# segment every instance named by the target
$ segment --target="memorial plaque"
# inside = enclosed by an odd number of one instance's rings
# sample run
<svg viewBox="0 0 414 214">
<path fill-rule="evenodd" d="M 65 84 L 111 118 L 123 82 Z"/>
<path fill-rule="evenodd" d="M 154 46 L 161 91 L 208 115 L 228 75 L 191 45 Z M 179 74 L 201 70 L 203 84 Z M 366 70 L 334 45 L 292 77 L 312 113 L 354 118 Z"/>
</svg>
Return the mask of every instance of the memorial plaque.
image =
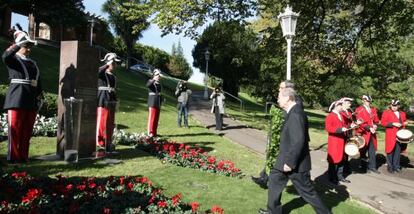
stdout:
<svg viewBox="0 0 414 214">
<path fill-rule="evenodd" d="M 97 74 L 99 66 L 99 50 L 89 46 L 86 42 L 72 41 L 61 41 L 60 65 L 59 86 L 58 111 L 57 154 L 62 158 L 64 157 L 66 145 L 64 133 L 64 115 L 66 111 L 63 100 L 72 97 L 83 100 L 81 115 L 80 132 L 78 146 L 78 154 L 79 158 L 83 158 L 92 157 L 96 144 L 96 119 L 97 97 Z"/>
</svg>

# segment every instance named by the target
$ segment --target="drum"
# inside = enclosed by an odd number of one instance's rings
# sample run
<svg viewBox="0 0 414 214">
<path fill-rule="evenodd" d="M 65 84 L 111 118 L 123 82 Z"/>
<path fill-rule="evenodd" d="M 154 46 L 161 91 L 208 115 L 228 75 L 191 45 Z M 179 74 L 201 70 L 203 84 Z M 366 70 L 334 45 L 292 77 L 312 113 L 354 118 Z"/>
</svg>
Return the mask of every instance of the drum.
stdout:
<svg viewBox="0 0 414 214">
<path fill-rule="evenodd" d="M 361 136 L 356 135 L 356 136 L 350 138 L 349 141 L 353 141 L 356 145 L 357 144 L 359 149 L 363 148 L 365 145 L 365 139 Z"/>
<path fill-rule="evenodd" d="M 398 140 L 401 144 L 402 143 L 406 144 L 411 142 L 414 138 L 413 139 L 413 134 L 410 130 L 406 129 L 400 129 L 397 133 L 397 142 Z"/>
<path fill-rule="evenodd" d="M 358 141 L 350 141 L 352 140 L 348 141 L 345 145 L 345 152 L 348 156 L 353 157 L 358 156 L 359 154 L 359 146 L 357 142 Z"/>
</svg>

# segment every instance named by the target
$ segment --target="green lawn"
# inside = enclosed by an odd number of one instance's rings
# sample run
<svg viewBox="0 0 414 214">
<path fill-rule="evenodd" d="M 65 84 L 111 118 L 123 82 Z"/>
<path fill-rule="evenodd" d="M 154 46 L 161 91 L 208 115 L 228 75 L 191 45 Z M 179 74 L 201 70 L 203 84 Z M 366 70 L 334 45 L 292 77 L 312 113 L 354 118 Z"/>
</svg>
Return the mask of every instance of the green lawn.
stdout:
<svg viewBox="0 0 414 214">
<path fill-rule="evenodd" d="M 144 175 L 149 177 L 156 185 L 164 188 L 166 193 L 171 196 L 177 193 L 182 193 L 184 201 L 189 202 L 196 201 L 201 203 L 201 210 L 205 210 L 214 205 L 218 205 L 225 209 L 225 213 L 256 213 L 260 207 L 265 207 L 267 199 L 267 192 L 251 182 L 250 175 L 255 175 L 263 168 L 264 162 L 263 157 L 211 132 L 203 126 L 190 118 L 190 129 L 178 128 L 176 124 L 176 100 L 169 88 L 175 88 L 176 83 L 174 79 L 164 79 L 166 103 L 162 106 L 159 133 L 165 137 L 193 146 L 202 147 L 211 154 L 219 158 L 232 160 L 247 176 L 242 179 L 232 178 L 208 173 L 193 169 L 180 167 L 169 164 L 163 164 L 156 158 L 145 152 L 126 146 L 118 146 L 116 150 L 120 153 L 114 158 L 121 159 L 122 163 L 114 165 L 108 165 L 101 161 L 89 161 L 76 164 L 68 164 L 64 162 L 40 161 L 34 158 L 47 154 L 55 153 L 56 147 L 56 142 L 55 138 L 36 137 L 32 139 L 30 150 L 31 163 L 20 165 L 10 165 L 4 168 L 6 172 L 27 170 L 31 175 L 46 176 L 54 176 L 58 174 L 63 174 L 67 176 L 88 176 L 105 177 L 111 175 Z M 118 69 L 117 73 L 118 81 L 118 92 L 120 100 L 120 108 L 116 115 L 116 122 L 118 127 L 129 132 L 144 132 L 146 128 L 147 115 L 145 79 L 141 75 Z M 373 211 L 363 207 L 358 203 L 346 196 L 340 195 L 319 185 L 318 190 L 327 204 L 332 208 L 334 213 L 374 213 Z M 56 59 L 57 50 L 44 49 L 33 56 L 39 63 L 48 91 L 56 91 L 57 74 Z M 288 186 L 282 200 L 287 210 L 293 210 L 292 213 L 314 213 L 313 209 L 296 195 L 293 186 Z M 3 140 L 0 144 L 0 159 L 4 161 L 7 151 L 7 142 Z M 55 65 L 49 67 L 45 66 L 46 61 Z M 40 57 L 43 50 L 48 57 Z M 248 105 L 244 114 L 250 111 Z M 3 65 L 0 71 L 5 72 Z M 0 48 L 3 49 L 0 42 Z M 4 77 L 4 73 L 0 77 Z"/>
</svg>

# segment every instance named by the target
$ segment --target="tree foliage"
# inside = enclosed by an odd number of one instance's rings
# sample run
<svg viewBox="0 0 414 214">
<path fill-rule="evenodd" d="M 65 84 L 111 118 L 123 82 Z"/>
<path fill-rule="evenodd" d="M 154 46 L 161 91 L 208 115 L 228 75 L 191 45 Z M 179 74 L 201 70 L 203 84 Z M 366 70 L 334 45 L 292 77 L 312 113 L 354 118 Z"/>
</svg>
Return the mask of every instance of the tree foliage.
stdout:
<svg viewBox="0 0 414 214">
<path fill-rule="evenodd" d="M 140 59 L 146 63 L 167 73 L 170 73 L 168 65 L 170 61 L 171 56 L 166 52 L 158 48 L 152 47 L 153 46 L 148 46 L 137 43 L 134 48 L 134 52 L 135 58 L 136 58 Z"/>
<path fill-rule="evenodd" d="M 414 17 L 412 13 L 414 6 L 413 1 L 395 0 L 374 0 L 370 1 L 350 0 L 326 0 L 322 1 L 302 0 L 289 1 L 259 0 L 260 13 L 263 20 L 253 23 L 257 31 L 263 36 L 262 45 L 262 57 L 263 61 L 259 81 L 278 82 L 285 76 L 285 51 L 286 43 L 282 35 L 280 25 L 275 18 L 289 2 L 295 12 L 300 12 L 297 26 L 296 35 L 293 40 L 292 55 L 293 62 L 292 69 L 292 78 L 297 85 L 299 91 L 307 102 L 326 104 L 343 95 L 359 97 L 363 94 L 373 94 L 375 105 L 382 106 L 393 97 L 406 97 L 403 89 L 409 87 L 407 81 L 413 74 L 413 64 L 401 55 L 401 48 L 414 29 Z M 254 92 L 258 94 L 264 89 L 261 84 L 255 84 L 261 86 L 255 88 Z M 267 89 L 268 93 L 272 93 L 271 89 Z"/>
<path fill-rule="evenodd" d="M 257 76 L 257 71 L 259 70 L 260 64 L 256 55 L 257 51 L 257 38 L 255 33 L 249 28 L 236 22 L 216 22 L 212 25 L 208 26 L 198 40 L 193 52 L 194 61 L 193 65 L 198 68 L 204 73 L 206 72 L 206 67 L 205 52 L 207 48 L 211 54 L 210 57 L 208 74 L 221 78 L 223 81 L 223 89 L 232 94 L 237 95 L 239 91 L 239 86 L 243 84 L 247 84 Z"/>
<path fill-rule="evenodd" d="M 132 56 L 134 46 L 137 40 L 142 36 L 142 32 L 148 28 L 150 24 L 147 20 L 151 14 L 151 10 L 150 6 L 147 1 L 133 0 L 135 1 L 125 0 L 109 0 L 103 5 L 102 10 L 109 14 L 109 22 L 113 27 L 116 33 L 123 41 L 125 45 L 128 59 Z M 127 66 L 129 66 L 129 59 L 127 62 Z"/>
<path fill-rule="evenodd" d="M 197 30 L 210 20 L 217 21 L 234 21 L 243 22 L 245 18 L 253 16 L 256 6 L 256 0 L 201 0 L 197 1 L 191 0 L 151 0 L 153 7 L 156 12 L 154 21 L 161 29 L 164 35 L 171 33 L 184 33 L 186 36 L 197 37 L 199 33 Z"/>
<path fill-rule="evenodd" d="M 178 78 L 182 79 L 187 80 L 190 78 L 193 73 L 192 69 L 190 65 L 185 58 L 181 44 L 180 40 L 177 45 L 173 44 L 172 48 L 172 52 L 170 60 L 168 67 L 170 74 L 171 75 Z"/>
</svg>

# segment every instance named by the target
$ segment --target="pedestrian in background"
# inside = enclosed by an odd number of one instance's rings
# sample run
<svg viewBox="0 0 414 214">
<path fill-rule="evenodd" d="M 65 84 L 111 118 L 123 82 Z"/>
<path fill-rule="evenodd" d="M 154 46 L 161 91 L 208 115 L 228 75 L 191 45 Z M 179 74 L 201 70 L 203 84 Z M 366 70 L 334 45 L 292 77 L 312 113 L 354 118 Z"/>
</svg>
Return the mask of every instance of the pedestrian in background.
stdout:
<svg viewBox="0 0 414 214">
<path fill-rule="evenodd" d="M 178 115 L 178 120 L 177 118 L 178 127 L 181 127 L 181 123 L 183 115 L 184 117 L 184 124 L 185 128 L 188 128 L 188 113 L 190 97 L 192 92 L 187 86 L 187 82 L 185 81 L 179 81 L 179 82 L 176 89 L 175 94 L 177 97 L 178 105 L 177 103 Z"/>
<path fill-rule="evenodd" d="M 212 103 L 211 113 L 214 113 L 215 115 L 216 126 L 216 130 L 222 130 L 223 122 L 223 116 L 225 112 L 224 105 L 225 96 L 224 95 L 220 89 L 219 87 L 216 87 L 212 94 L 211 93 L 210 100 L 211 98 L 213 102 Z"/>
</svg>

